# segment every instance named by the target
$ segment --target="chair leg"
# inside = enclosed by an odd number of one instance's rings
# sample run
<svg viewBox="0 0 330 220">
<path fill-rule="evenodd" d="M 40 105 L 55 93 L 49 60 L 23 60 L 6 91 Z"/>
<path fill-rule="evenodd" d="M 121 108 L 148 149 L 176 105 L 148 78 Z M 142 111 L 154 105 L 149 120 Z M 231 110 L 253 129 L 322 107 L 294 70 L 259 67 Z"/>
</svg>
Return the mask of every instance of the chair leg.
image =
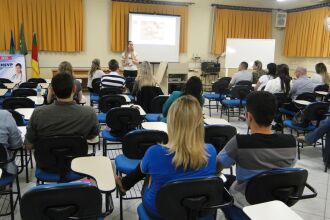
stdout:
<svg viewBox="0 0 330 220">
<path fill-rule="evenodd" d="M 10 186 L 11 190 L 10 188 L 10 195 L 9 193 L 10 197 L 10 208 L 11 220 L 14 220 L 14 202 L 13 198 L 12 183 Z"/>
<path fill-rule="evenodd" d="M 32 155 L 32 150 L 29 150 L 30 161 L 30 165 L 32 169 L 33 168 L 33 164 Z"/>
<path fill-rule="evenodd" d="M 103 140 L 103 156 L 106 156 L 106 150 L 107 142 L 104 138 Z"/>
<path fill-rule="evenodd" d="M 21 194 L 19 182 L 18 176 L 16 178 L 17 194 L 19 203 L 21 199 Z"/>
<path fill-rule="evenodd" d="M 123 205 L 122 207 L 123 203 L 122 205 L 123 200 L 122 202 L 122 197 L 123 196 L 119 195 L 120 205 L 120 220 L 123 220 Z"/>
<path fill-rule="evenodd" d="M 29 183 L 28 166 L 28 161 L 27 156 L 28 152 L 25 148 L 24 150 L 24 155 L 25 153 L 24 157 L 25 161 L 25 165 L 26 179 L 26 183 Z"/>
<path fill-rule="evenodd" d="M 298 160 L 300 160 L 300 143 L 298 143 Z"/>
<path fill-rule="evenodd" d="M 209 115 L 211 118 L 211 100 L 209 100 Z"/>
</svg>

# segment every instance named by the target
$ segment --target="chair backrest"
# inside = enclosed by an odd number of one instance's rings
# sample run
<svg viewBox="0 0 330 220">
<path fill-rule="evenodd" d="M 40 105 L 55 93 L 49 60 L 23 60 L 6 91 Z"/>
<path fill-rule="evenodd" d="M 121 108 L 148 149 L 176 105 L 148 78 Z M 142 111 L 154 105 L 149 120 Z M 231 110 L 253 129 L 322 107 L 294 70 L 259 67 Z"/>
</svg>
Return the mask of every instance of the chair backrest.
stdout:
<svg viewBox="0 0 330 220">
<path fill-rule="evenodd" d="M 33 108 L 35 107 L 35 103 L 30 99 L 23 97 L 7 97 L 9 98 L 5 98 L 2 104 L 3 108 L 6 109 L 26 108 Z"/>
<path fill-rule="evenodd" d="M 32 82 L 24 82 L 20 84 L 19 87 L 20 88 L 37 88 L 38 83 Z"/>
<path fill-rule="evenodd" d="M 169 96 L 167 95 L 160 95 L 155 97 L 154 97 L 151 102 L 150 111 L 150 113 L 162 113 L 162 108 L 164 104 L 167 100 Z"/>
<path fill-rule="evenodd" d="M 132 159 L 142 159 L 145 153 L 150 146 L 157 144 L 166 144 L 168 140 L 168 136 L 165 132 L 161 131 L 153 130 L 135 130 L 128 133 L 123 137 L 122 142 L 122 149 L 123 153 L 127 158 Z"/>
<path fill-rule="evenodd" d="M 110 128 L 111 132 L 112 135 L 116 137 L 122 137 L 130 131 L 134 130 L 141 125 L 143 119 L 140 115 L 140 114 L 139 110 L 135 108 L 126 107 L 124 108 L 113 108 L 108 111 L 106 117 L 106 125 Z"/>
<path fill-rule="evenodd" d="M 94 80 L 93 78 L 92 85 L 93 91 L 95 94 L 99 94 L 100 93 L 101 85 L 101 78 L 95 78 Z"/>
<path fill-rule="evenodd" d="M 207 125 L 209 126 L 205 126 L 205 143 L 208 143 L 213 145 L 218 153 L 219 153 L 231 138 L 237 134 L 237 131 L 235 127 L 228 125 Z"/>
<path fill-rule="evenodd" d="M 65 219 L 69 219 L 69 217 L 76 217 L 76 219 L 82 219 L 97 220 L 102 214 L 102 196 L 98 188 L 86 183 L 77 182 L 75 183 L 67 183 L 47 185 L 41 185 L 34 187 L 24 194 L 20 203 L 20 211 L 22 220 L 40 220 L 51 219 L 56 220 Z"/>
<path fill-rule="evenodd" d="M 314 88 L 314 92 L 318 91 L 322 91 L 327 92 L 329 91 L 329 85 L 325 84 L 323 85 L 319 85 Z"/>
<path fill-rule="evenodd" d="M 47 81 L 43 78 L 30 78 L 28 81 L 28 82 L 37 83 L 37 84 L 42 83 L 47 83 Z"/>
<path fill-rule="evenodd" d="M 306 120 L 311 121 L 317 121 L 317 126 L 318 126 L 320 121 L 325 119 L 327 116 L 325 115 L 326 113 L 327 115 L 330 104 L 325 102 L 314 102 L 316 103 L 312 103 L 305 108 L 304 112 L 304 116 Z"/>
<path fill-rule="evenodd" d="M 276 94 L 272 94 L 276 97 L 278 109 L 280 106 L 281 108 L 283 104 L 289 102 L 289 100 L 286 94 L 284 93 L 274 93 Z"/>
<path fill-rule="evenodd" d="M 8 109 L 8 110 L 12 115 L 15 121 L 17 126 L 25 126 L 24 119 L 23 115 L 22 115 L 16 111 L 11 109 Z"/>
<path fill-rule="evenodd" d="M 243 80 L 236 83 L 236 87 L 237 85 L 248 86 L 252 86 L 252 82 L 247 80 Z"/>
<path fill-rule="evenodd" d="M 311 102 L 315 102 L 316 100 L 316 95 L 313 93 L 303 93 L 299 95 L 296 97 L 296 100 L 305 100 Z"/>
<path fill-rule="evenodd" d="M 212 92 L 219 94 L 228 94 L 229 92 L 228 86 L 230 81 L 229 81 L 226 79 L 221 78 L 212 85 Z"/>
<path fill-rule="evenodd" d="M 123 91 L 119 88 L 115 87 L 106 87 L 108 88 L 104 88 L 100 89 L 99 96 L 101 97 L 105 95 L 110 95 L 121 94 L 122 92 Z"/>
<path fill-rule="evenodd" d="M 276 169 L 267 171 L 260 174 L 252 178 L 247 184 L 245 195 L 247 200 L 251 205 L 275 200 L 279 200 L 290 206 L 294 205 L 298 200 L 291 197 L 301 197 L 307 180 L 308 174 L 307 170 L 298 168 L 290 168 L 286 169 Z"/>
<path fill-rule="evenodd" d="M 34 145 L 35 149 L 34 153 L 37 167 L 43 170 L 54 173 L 59 174 L 61 181 L 64 181 L 66 173 L 71 170 L 71 160 L 76 157 L 83 156 L 87 155 L 88 149 L 87 141 L 84 137 L 78 136 L 55 136 L 51 137 L 43 137 L 38 140 Z"/>
<path fill-rule="evenodd" d="M 21 88 L 13 90 L 11 96 L 14 97 L 22 97 L 33 96 L 37 96 L 37 91 L 33 89 L 27 88 Z"/>
<path fill-rule="evenodd" d="M 106 113 L 112 108 L 119 107 L 122 105 L 124 105 L 126 102 L 125 98 L 123 96 L 117 95 L 105 95 L 101 97 L 99 101 L 99 105 L 98 107 L 101 112 Z"/>
<path fill-rule="evenodd" d="M 152 86 L 143 86 L 140 91 L 138 91 L 137 95 L 137 99 L 136 103 L 142 107 L 146 113 L 150 113 L 151 111 L 151 105 L 152 99 L 160 95 L 163 95 L 163 93 L 160 87 Z"/>
<path fill-rule="evenodd" d="M 6 78 L 0 78 L 0 82 L 3 83 L 12 83 L 12 81 Z"/>
<path fill-rule="evenodd" d="M 238 85 L 237 87 L 237 85 L 231 89 L 231 98 L 237 99 L 244 100 L 247 96 L 252 90 L 252 87 L 250 86 L 242 85 Z"/>
<path fill-rule="evenodd" d="M 211 177 L 209 178 L 205 178 L 180 180 L 168 183 L 162 186 L 156 197 L 156 206 L 158 211 L 162 218 L 167 220 L 178 219 L 198 219 L 198 217 L 202 217 L 208 215 L 214 211 L 215 209 L 227 206 L 231 204 L 233 200 L 225 201 L 223 194 L 226 193 L 222 180 L 218 177 Z"/>
</svg>

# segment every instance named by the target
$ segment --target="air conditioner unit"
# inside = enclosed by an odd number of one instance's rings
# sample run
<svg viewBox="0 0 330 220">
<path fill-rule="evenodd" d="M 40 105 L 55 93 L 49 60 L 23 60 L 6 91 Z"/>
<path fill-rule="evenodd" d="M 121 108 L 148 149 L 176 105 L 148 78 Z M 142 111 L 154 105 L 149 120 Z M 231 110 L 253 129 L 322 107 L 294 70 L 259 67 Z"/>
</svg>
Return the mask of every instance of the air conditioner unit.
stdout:
<svg viewBox="0 0 330 220">
<path fill-rule="evenodd" d="M 275 27 L 279 28 L 283 28 L 286 27 L 287 12 L 276 12 L 276 20 Z"/>
</svg>

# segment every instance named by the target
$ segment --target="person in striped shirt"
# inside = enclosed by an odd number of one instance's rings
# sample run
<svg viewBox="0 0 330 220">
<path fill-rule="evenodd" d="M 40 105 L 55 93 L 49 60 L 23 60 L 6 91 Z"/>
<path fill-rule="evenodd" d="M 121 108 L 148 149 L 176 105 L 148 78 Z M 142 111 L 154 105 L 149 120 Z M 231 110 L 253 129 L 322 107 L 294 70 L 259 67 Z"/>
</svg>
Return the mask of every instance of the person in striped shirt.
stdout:
<svg viewBox="0 0 330 220">
<path fill-rule="evenodd" d="M 123 92 L 125 89 L 125 79 L 119 72 L 119 64 L 117 60 L 113 59 L 109 61 L 108 65 L 111 72 L 102 76 L 101 79 L 101 87 L 104 88 L 118 88 L 122 90 Z"/>
</svg>

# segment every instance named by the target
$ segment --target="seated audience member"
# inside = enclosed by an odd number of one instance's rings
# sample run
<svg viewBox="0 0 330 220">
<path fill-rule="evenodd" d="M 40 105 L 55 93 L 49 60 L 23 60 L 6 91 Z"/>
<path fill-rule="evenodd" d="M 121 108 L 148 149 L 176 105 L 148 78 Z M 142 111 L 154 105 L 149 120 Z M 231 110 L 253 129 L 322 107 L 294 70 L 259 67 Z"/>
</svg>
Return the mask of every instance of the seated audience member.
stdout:
<svg viewBox="0 0 330 220">
<path fill-rule="evenodd" d="M 257 60 L 255 61 L 254 62 L 252 69 L 253 67 L 253 73 L 252 71 L 253 78 L 252 82 L 255 83 L 257 83 L 260 77 L 266 74 L 267 73 L 263 70 L 262 66 L 263 68 L 262 62 L 258 60 Z"/>
<path fill-rule="evenodd" d="M 277 66 L 277 69 L 276 78 L 268 81 L 266 85 L 264 90 L 273 94 L 278 93 L 284 93 L 288 95 L 290 90 L 290 82 L 291 80 L 289 76 L 289 67 L 285 64 L 281 64 Z"/>
<path fill-rule="evenodd" d="M 230 88 L 240 81 L 251 81 L 252 83 L 253 78 L 252 73 L 247 70 L 248 68 L 248 64 L 247 62 L 243 62 L 239 65 L 238 72 L 234 74 L 229 84 L 229 88 Z"/>
<path fill-rule="evenodd" d="M 73 71 L 72 66 L 69 62 L 65 61 L 61 62 L 58 68 L 58 73 L 60 73 L 65 72 L 69 74 L 73 77 Z M 74 82 L 76 89 L 73 97 L 75 101 L 79 103 L 81 101 L 82 97 L 82 87 L 80 82 L 76 79 L 74 79 Z M 51 88 L 52 86 L 51 83 L 48 89 L 47 99 L 47 103 L 51 103 L 53 102 L 55 98 L 55 94 L 54 94 L 52 89 Z"/>
<path fill-rule="evenodd" d="M 13 149 L 22 147 L 22 143 L 21 133 L 18 129 L 15 121 L 11 113 L 5 110 L 0 110 L 0 144 L 1 144 L 7 149 L 11 148 Z M 7 165 L 3 171 L 2 177 L 3 177 L 7 174 L 17 174 L 18 170 L 14 160 Z M 10 157 L 11 155 L 7 152 Z"/>
<path fill-rule="evenodd" d="M 271 93 L 263 91 L 249 93 L 246 100 L 247 104 L 246 121 L 251 130 L 251 134 L 245 135 L 236 135 L 229 141 L 221 152 L 217 155 L 218 171 L 219 171 L 223 168 L 228 168 L 236 164 L 236 177 L 228 174 L 225 186 L 231 193 L 234 198 L 234 205 L 240 208 L 249 205 L 245 198 L 245 190 L 247 182 L 256 175 L 271 169 L 278 168 L 286 168 L 293 167 L 296 161 L 296 143 L 294 138 L 292 135 L 280 134 L 273 134 L 271 128 L 271 124 L 274 118 L 277 106 L 276 103 L 276 99 Z"/>
<path fill-rule="evenodd" d="M 143 86 L 156 86 L 156 82 L 152 74 L 150 62 L 145 61 L 141 63 L 139 71 L 134 83 L 132 93 L 133 96 L 136 96 L 139 90 L 140 91 Z"/>
<path fill-rule="evenodd" d="M 326 135 L 325 142 L 325 148 L 323 154 L 323 162 L 326 163 L 326 158 L 329 154 L 330 156 L 330 118 L 327 119 L 321 122 L 320 126 L 313 131 L 309 133 L 305 136 L 301 136 L 297 137 L 297 141 L 300 142 L 305 142 L 308 144 L 313 144 L 317 142 L 317 140 L 321 139 L 324 135 Z"/>
<path fill-rule="evenodd" d="M 106 74 L 102 76 L 101 80 L 101 84 L 102 88 L 117 88 L 124 92 L 125 88 L 125 79 L 119 72 L 119 64 L 117 60 L 113 59 L 109 61 L 108 65 L 111 72 Z"/>
<path fill-rule="evenodd" d="M 314 91 L 315 85 L 311 79 L 307 76 L 307 72 L 306 68 L 301 67 L 297 67 L 295 72 L 295 76 L 298 78 L 295 80 L 293 80 L 290 92 L 290 96 L 293 100 L 296 99 L 297 96 L 303 93 L 313 93 Z"/>
<path fill-rule="evenodd" d="M 53 104 L 39 107 L 34 110 L 27 127 L 27 132 L 25 138 L 25 144 L 27 148 L 32 148 L 34 143 L 41 137 L 61 135 L 77 135 L 85 137 L 87 139 L 91 139 L 98 135 L 99 131 L 99 124 L 94 109 L 88 106 L 80 106 L 73 101 L 73 96 L 75 93 L 76 88 L 73 77 L 69 74 L 64 72 L 65 73 L 60 73 L 54 76 L 52 80 L 52 91 L 55 95 L 57 99 Z"/>
<path fill-rule="evenodd" d="M 184 95 L 191 95 L 195 97 L 199 102 L 201 107 L 202 107 L 204 103 L 204 99 L 202 95 L 203 86 L 201 81 L 200 78 L 199 78 L 195 76 L 191 76 L 193 77 L 189 78 L 186 84 L 183 92 L 179 91 L 174 91 L 163 105 L 162 110 L 163 117 L 162 121 L 165 122 L 167 121 L 167 114 L 173 102 L 180 97 Z"/>
<path fill-rule="evenodd" d="M 265 90 L 264 89 L 266 85 L 267 85 L 268 81 L 274 79 L 276 74 L 276 64 L 274 63 L 269 63 L 267 66 L 267 70 L 266 74 L 262 75 L 257 82 L 255 88 L 253 88 L 257 91 Z"/>
<path fill-rule="evenodd" d="M 322 85 L 327 84 L 328 86 L 330 82 L 330 78 L 329 75 L 327 71 L 327 69 L 324 63 L 317 63 L 315 67 L 316 73 L 314 73 L 311 77 L 312 82 L 316 85 Z"/>
<path fill-rule="evenodd" d="M 168 144 L 164 146 L 159 144 L 150 147 L 146 152 L 141 162 L 133 172 L 122 178 L 116 176 L 116 182 L 120 191 L 123 193 L 144 177 L 147 175 L 146 184 L 144 184 L 143 197 L 142 201 L 145 208 L 151 216 L 159 217 L 156 207 L 156 199 L 157 193 L 163 185 L 172 180 L 189 179 L 201 177 L 214 176 L 216 171 L 216 150 L 212 145 L 204 144 L 204 125 L 202 112 L 199 101 L 191 95 L 181 97 L 173 103 L 169 110 L 167 127 L 168 129 Z"/>
<path fill-rule="evenodd" d="M 93 92 L 93 90 L 92 83 L 94 79 L 96 79 L 101 78 L 104 74 L 105 73 L 101 70 L 100 61 L 99 59 L 94 59 L 92 62 L 91 68 L 88 75 L 88 80 L 87 85 L 89 92 Z"/>
</svg>

